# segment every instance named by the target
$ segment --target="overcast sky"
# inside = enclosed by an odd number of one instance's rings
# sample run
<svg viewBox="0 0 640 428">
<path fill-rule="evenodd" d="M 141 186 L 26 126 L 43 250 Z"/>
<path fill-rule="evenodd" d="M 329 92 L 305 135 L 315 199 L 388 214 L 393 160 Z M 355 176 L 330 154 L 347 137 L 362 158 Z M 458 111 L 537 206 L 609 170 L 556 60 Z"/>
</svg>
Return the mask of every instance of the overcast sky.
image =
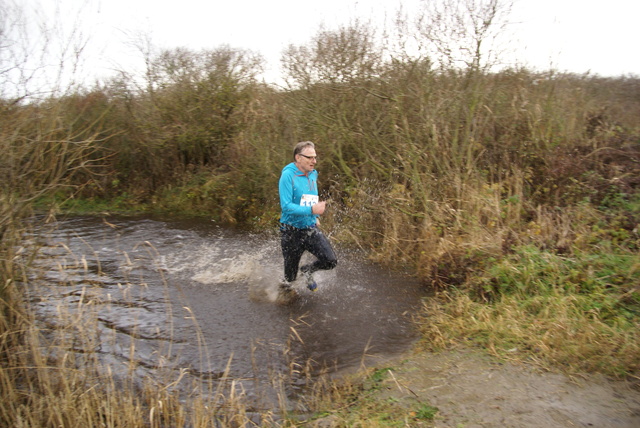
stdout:
<svg viewBox="0 0 640 428">
<path fill-rule="evenodd" d="M 323 23 L 329 30 L 340 24 L 347 24 L 356 17 L 382 24 L 385 12 L 391 16 L 402 1 L 408 11 L 415 10 L 422 0 L 321 0 L 315 1 L 291 0 L 183 0 L 168 2 L 153 0 L 47 0 L 59 4 L 66 19 L 79 21 L 85 35 L 91 37 L 87 72 L 92 75 L 108 75 L 111 68 L 127 68 L 141 60 L 140 54 L 129 45 L 135 35 L 146 34 L 157 47 L 215 48 L 222 45 L 253 50 L 262 54 L 268 61 L 272 75 L 277 72 L 281 52 L 289 43 L 306 44 Z M 625 74 L 640 75 L 640 56 L 636 45 L 638 40 L 637 20 L 640 15 L 640 0 L 612 0 L 596 2 L 587 0 L 516 0 L 510 20 L 510 40 L 517 63 L 541 70 L 555 70 L 614 76 Z"/>
</svg>

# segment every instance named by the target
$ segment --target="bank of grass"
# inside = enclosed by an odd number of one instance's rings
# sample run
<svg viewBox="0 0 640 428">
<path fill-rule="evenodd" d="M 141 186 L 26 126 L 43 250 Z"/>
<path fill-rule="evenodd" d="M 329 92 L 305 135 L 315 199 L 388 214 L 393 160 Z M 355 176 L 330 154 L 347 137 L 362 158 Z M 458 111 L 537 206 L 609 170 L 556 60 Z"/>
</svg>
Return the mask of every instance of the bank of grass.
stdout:
<svg viewBox="0 0 640 428">
<path fill-rule="evenodd" d="M 364 370 L 355 376 L 345 378 L 339 382 L 328 382 L 324 379 L 320 379 L 313 387 L 308 396 L 313 400 L 313 408 L 318 410 L 307 420 L 305 425 L 316 426 L 345 427 L 409 427 L 433 426 L 433 421 L 438 412 L 437 408 L 427 403 L 416 399 L 408 405 L 392 397 L 385 397 L 381 392 L 385 388 L 384 383 L 385 379 L 393 378 L 393 368 L 388 367 Z"/>
<path fill-rule="evenodd" d="M 223 174 L 207 173 L 203 172 L 189 176 L 182 183 L 164 186 L 158 189 L 152 194 L 141 194 L 135 191 L 124 191 L 113 196 L 98 194 L 88 196 L 83 191 L 64 190 L 35 200 L 33 206 L 37 212 L 52 212 L 57 214 L 106 216 L 113 215 L 164 215 L 178 217 L 207 218 L 226 225 L 241 225 L 258 230 L 273 228 L 279 217 L 278 205 L 276 205 L 277 191 L 257 197 L 236 188 L 228 182 L 242 183 L 246 179 L 246 175 L 238 172 Z"/>
<path fill-rule="evenodd" d="M 492 256 L 478 269 L 474 270 L 462 284 L 440 292 L 437 298 L 427 300 L 417 322 L 423 335 L 422 345 L 432 349 L 439 349 L 461 343 L 481 347 L 502 358 L 532 362 L 551 368 L 571 372 L 597 372 L 616 377 L 639 379 L 640 367 L 640 267 L 637 198 L 636 194 L 623 206 L 601 209 L 585 204 L 564 211 L 559 217 L 572 226 L 572 235 L 560 249 L 547 247 L 539 240 L 527 238 L 525 243 L 513 246 L 504 255 Z M 540 224 L 531 223 L 526 230 L 527 234 L 540 235 Z M 624 229 L 614 218 L 625 218 L 631 226 Z"/>
</svg>

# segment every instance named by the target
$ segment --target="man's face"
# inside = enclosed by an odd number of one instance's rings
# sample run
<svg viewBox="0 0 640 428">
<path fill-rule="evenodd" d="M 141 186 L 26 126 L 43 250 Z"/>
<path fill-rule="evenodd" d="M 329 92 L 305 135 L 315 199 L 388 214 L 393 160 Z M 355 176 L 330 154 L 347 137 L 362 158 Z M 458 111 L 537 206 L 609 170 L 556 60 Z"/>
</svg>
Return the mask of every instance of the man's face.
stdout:
<svg viewBox="0 0 640 428">
<path fill-rule="evenodd" d="M 307 174 L 315 169 L 315 165 L 317 162 L 317 156 L 315 151 L 316 150 L 310 147 L 306 147 L 300 154 L 296 155 L 296 164 L 303 173 Z"/>
</svg>

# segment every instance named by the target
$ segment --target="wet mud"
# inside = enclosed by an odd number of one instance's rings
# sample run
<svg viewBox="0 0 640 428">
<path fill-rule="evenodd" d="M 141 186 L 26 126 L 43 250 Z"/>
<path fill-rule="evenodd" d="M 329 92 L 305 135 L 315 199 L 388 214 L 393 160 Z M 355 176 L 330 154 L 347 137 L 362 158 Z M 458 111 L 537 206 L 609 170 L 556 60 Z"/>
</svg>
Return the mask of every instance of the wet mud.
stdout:
<svg viewBox="0 0 640 428">
<path fill-rule="evenodd" d="M 577 427 L 630 428 L 640 427 L 640 390 L 630 382 L 610 379 L 599 375 L 568 376 L 564 374 L 545 371 L 533 366 L 500 361 L 474 350 L 460 349 L 438 353 L 406 354 L 401 358 L 385 362 L 391 368 L 393 375 L 387 377 L 378 399 L 385 400 L 391 399 L 410 408 L 418 401 L 439 408 L 434 423 L 427 426 L 476 428 L 483 427 L 528 428 L 532 427 L 561 428 Z"/>
</svg>

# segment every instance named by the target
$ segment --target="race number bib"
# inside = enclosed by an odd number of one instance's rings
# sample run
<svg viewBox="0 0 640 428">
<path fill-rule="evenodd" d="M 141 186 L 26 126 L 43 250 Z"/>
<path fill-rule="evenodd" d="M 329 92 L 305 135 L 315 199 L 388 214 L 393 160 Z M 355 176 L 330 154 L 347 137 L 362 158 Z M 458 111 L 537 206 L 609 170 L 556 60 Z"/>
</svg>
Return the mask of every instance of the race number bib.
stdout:
<svg viewBox="0 0 640 428">
<path fill-rule="evenodd" d="M 303 206 L 312 206 L 319 202 L 319 197 L 316 195 L 303 194 L 301 198 L 300 205 Z"/>
</svg>

